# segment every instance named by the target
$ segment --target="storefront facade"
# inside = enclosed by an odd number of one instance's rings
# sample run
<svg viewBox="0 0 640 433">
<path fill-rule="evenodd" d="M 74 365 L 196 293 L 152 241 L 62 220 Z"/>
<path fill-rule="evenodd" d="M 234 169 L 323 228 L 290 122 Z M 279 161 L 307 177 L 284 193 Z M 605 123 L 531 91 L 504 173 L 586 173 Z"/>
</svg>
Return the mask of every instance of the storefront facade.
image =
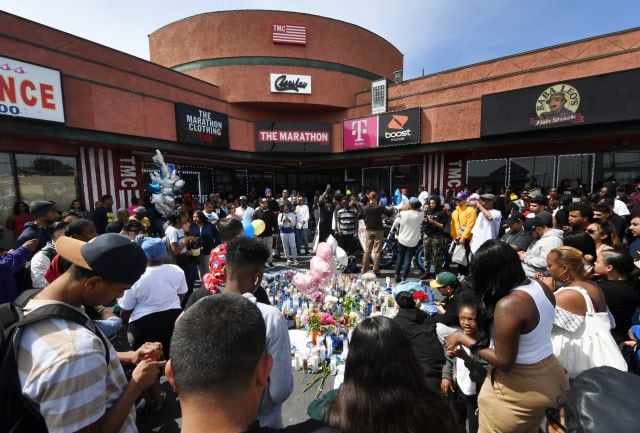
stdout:
<svg viewBox="0 0 640 433">
<path fill-rule="evenodd" d="M 623 183 L 640 180 L 640 94 L 632 84 L 640 79 L 640 29 L 635 29 L 503 58 L 406 81 L 398 79 L 404 56 L 387 41 L 363 28 L 348 23 L 312 15 L 275 11 L 239 11 L 203 14 L 169 24 L 150 35 L 151 63 L 51 28 L 0 11 L 0 221 L 4 221 L 16 200 L 53 199 L 64 207 L 77 197 L 90 209 L 102 194 L 113 194 L 117 207 L 128 206 L 131 198 L 144 193 L 156 148 L 176 165 L 190 192 L 203 201 L 210 191 L 238 195 L 272 189 L 322 190 L 328 182 L 339 189 L 370 188 L 390 191 L 404 186 L 414 195 L 420 186 L 443 193 L 466 184 L 521 187 L 532 180 L 546 188 L 567 177 L 593 188 L 603 179 L 613 178 Z M 550 115 L 553 93 L 564 94 L 560 115 Z M 43 80 L 24 85 L 25 77 L 35 71 L 44 75 Z M 387 82 L 381 92 L 371 82 Z"/>
</svg>

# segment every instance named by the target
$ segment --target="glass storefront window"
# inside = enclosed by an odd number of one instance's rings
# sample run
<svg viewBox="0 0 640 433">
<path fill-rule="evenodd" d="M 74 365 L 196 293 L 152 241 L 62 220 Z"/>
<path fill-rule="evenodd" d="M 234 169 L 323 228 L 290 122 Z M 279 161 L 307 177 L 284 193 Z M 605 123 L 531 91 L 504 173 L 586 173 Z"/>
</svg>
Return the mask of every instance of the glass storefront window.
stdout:
<svg viewBox="0 0 640 433">
<path fill-rule="evenodd" d="M 178 168 L 177 171 L 179 177 L 186 183 L 181 192 L 183 194 L 188 191 L 191 195 L 198 199 L 199 202 L 202 202 L 203 197 L 206 197 L 206 191 L 203 191 L 201 187 L 201 172 L 198 170 L 192 170 L 188 169 Z"/>
<path fill-rule="evenodd" d="M 75 157 L 70 157 L 47 155 L 15 154 L 20 194 L 23 201 L 28 202 L 40 200 L 47 200 L 56 202 L 61 209 L 66 209 L 77 196 L 76 181 L 77 172 L 76 161 Z"/>
<path fill-rule="evenodd" d="M 6 153 L 0 153 L 0 224 L 4 225 L 8 217 L 12 214 L 14 205 L 17 201 L 10 154 Z M 15 247 L 15 239 L 13 235 L 7 228 L 0 232 L 0 248 L 9 249 Z"/>
<path fill-rule="evenodd" d="M 391 195 L 397 189 L 406 188 L 408 197 L 419 195 L 418 187 L 421 182 L 420 169 L 420 165 L 414 164 L 416 165 L 407 165 L 391 166 Z"/>
<path fill-rule="evenodd" d="M 221 197 L 225 197 L 229 194 L 233 192 L 233 182 L 232 171 L 228 170 L 215 168 L 213 172 L 214 183 L 213 188 L 214 192 L 220 193 Z"/>
<path fill-rule="evenodd" d="M 494 191 L 499 191 L 500 188 L 505 186 L 507 175 L 507 159 L 488 159 L 486 160 L 472 160 L 467 162 L 467 179 L 466 184 L 471 187 L 474 188 L 486 186 L 491 186 Z"/>
<path fill-rule="evenodd" d="M 389 167 L 374 167 L 370 168 L 362 168 L 362 184 L 364 189 L 368 188 L 376 191 L 385 190 L 389 194 L 391 184 L 390 183 L 390 171 Z"/>
<path fill-rule="evenodd" d="M 595 154 L 576 154 L 572 155 L 560 155 L 558 158 L 558 167 L 556 179 L 556 185 L 559 185 L 563 179 L 571 179 L 573 187 L 579 184 L 583 184 L 587 186 L 587 190 L 591 192 L 593 191 L 594 162 L 595 158 Z"/>
<path fill-rule="evenodd" d="M 603 154 L 603 181 L 614 181 L 620 185 L 640 183 L 640 151 L 630 151 L 628 152 L 612 152 Z"/>
<path fill-rule="evenodd" d="M 508 182 L 514 190 L 521 190 L 527 182 L 540 186 L 544 189 L 548 189 L 555 184 L 554 171 L 555 173 L 555 156 L 536 156 L 534 157 L 527 157 L 511 158 L 509 168 L 509 178 Z"/>
</svg>

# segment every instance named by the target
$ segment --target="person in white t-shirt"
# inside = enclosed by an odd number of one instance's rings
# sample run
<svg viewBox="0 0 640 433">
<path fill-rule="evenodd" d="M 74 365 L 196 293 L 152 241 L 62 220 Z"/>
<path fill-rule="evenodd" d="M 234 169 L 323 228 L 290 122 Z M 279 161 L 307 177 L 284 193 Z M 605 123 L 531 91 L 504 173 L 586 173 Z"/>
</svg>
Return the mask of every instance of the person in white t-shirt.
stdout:
<svg viewBox="0 0 640 433">
<path fill-rule="evenodd" d="M 296 223 L 295 236 L 297 247 L 297 254 L 301 256 L 304 247 L 304 254 L 309 256 L 308 235 L 309 220 L 310 216 L 309 207 L 305 204 L 305 200 L 303 196 L 299 196 L 297 199 L 297 205 L 295 208 Z"/>
<path fill-rule="evenodd" d="M 418 200 L 419 200 L 422 206 L 429 203 L 428 202 L 428 201 L 430 197 L 429 192 L 425 189 L 423 185 L 420 185 L 419 189 L 421 191 L 418 196 Z"/>
<path fill-rule="evenodd" d="M 444 395 L 448 396 L 450 392 L 456 392 L 458 401 L 465 405 L 469 433 L 477 433 L 478 429 L 477 395 L 485 378 L 488 367 L 488 363 L 465 346 L 459 346 L 451 355 L 446 354 L 446 361 L 442 371 L 441 389 Z M 471 294 L 464 294 L 458 302 L 458 316 L 460 327 L 464 333 L 475 339 L 479 339 L 478 314 L 478 304 Z"/>
<path fill-rule="evenodd" d="M 147 258 L 147 266 L 145 271 L 142 275 L 124 295 L 118 302 L 122 310 L 121 316 L 125 334 L 130 330 L 132 347 L 134 350 L 146 343 L 157 341 L 162 343 L 163 351 L 166 358 L 170 357 L 170 342 L 175 322 L 181 311 L 181 302 L 187 290 L 185 275 L 182 269 L 176 265 L 165 263 L 167 256 L 165 243 L 161 239 L 147 237 L 142 239 L 141 246 Z M 158 380 L 155 385 L 150 389 L 157 409 L 161 409 L 163 404 L 160 394 L 160 384 Z"/>
<path fill-rule="evenodd" d="M 246 221 L 250 223 L 252 220 L 254 212 L 254 209 L 248 205 L 247 197 L 242 195 L 239 199 L 240 205 L 236 208 L 235 213 L 242 221 Z"/>
<path fill-rule="evenodd" d="M 215 210 L 215 206 L 213 202 L 211 201 L 207 201 L 204 206 L 203 212 L 205 216 L 210 223 L 215 224 L 219 221 L 219 217 Z"/>
<path fill-rule="evenodd" d="M 471 253 L 475 254 L 478 249 L 488 240 L 498 238 L 502 216 L 500 211 L 493 208 L 496 197 L 492 194 L 483 194 L 479 196 L 479 200 L 474 202 L 479 212 L 477 219 L 472 230 L 472 238 L 470 244 Z"/>
<path fill-rule="evenodd" d="M 397 226 L 398 230 L 397 238 L 398 242 L 398 254 L 396 264 L 395 277 L 397 283 L 407 279 L 411 265 L 412 260 L 417 246 L 420 241 L 420 231 L 423 218 L 423 214 L 420 210 L 421 206 L 420 202 L 416 197 L 412 197 L 409 201 L 410 209 L 401 211 L 394 222 L 394 227 Z"/>
</svg>

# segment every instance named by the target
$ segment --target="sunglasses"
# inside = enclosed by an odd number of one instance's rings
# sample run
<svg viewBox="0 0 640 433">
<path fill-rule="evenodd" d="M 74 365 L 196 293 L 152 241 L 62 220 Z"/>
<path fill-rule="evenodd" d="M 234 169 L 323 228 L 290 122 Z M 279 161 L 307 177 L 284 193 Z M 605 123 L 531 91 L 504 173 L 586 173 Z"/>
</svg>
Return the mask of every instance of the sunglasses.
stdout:
<svg viewBox="0 0 640 433">
<path fill-rule="evenodd" d="M 589 234 L 596 234 L 597 232 L 596 230 L 592 229 L 588 229 L 585 231 Z"/>
</svg>

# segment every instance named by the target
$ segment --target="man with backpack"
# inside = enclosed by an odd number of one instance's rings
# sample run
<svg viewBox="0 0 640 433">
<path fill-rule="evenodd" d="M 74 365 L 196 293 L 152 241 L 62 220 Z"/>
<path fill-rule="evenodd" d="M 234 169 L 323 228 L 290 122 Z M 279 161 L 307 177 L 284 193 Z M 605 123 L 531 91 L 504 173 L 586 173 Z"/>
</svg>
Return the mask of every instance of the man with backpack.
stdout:
<svg viewBox="0 0 640 433">
<path fill-rule="evenodd" d="M 141 353 L 131 356 L 131 362 L 139 361 L 128 384 L 117 353 L 84 313 L 83 305 L 92 306 L 107 304 L 124 293 L 145 271 L 146 261 L 143 251 L 128 239 L 116 234 L 103 234 L 89 243 L 63 236 L 56 243 L 57 253 L 73 264 L 67 271 L 27 302 L 22 308 L 9 304 L 0 305 L 0 319 L 3 329 L 0 347 L 2 359 L 0 376 L 0 431 L 31 432 L 47 431 L 52 433 L 81 431 L 136 432 L 134 403 L 141 393 L 154 382 L 164 362 L 148 359 L 139 360 Z"/>
</svg>

